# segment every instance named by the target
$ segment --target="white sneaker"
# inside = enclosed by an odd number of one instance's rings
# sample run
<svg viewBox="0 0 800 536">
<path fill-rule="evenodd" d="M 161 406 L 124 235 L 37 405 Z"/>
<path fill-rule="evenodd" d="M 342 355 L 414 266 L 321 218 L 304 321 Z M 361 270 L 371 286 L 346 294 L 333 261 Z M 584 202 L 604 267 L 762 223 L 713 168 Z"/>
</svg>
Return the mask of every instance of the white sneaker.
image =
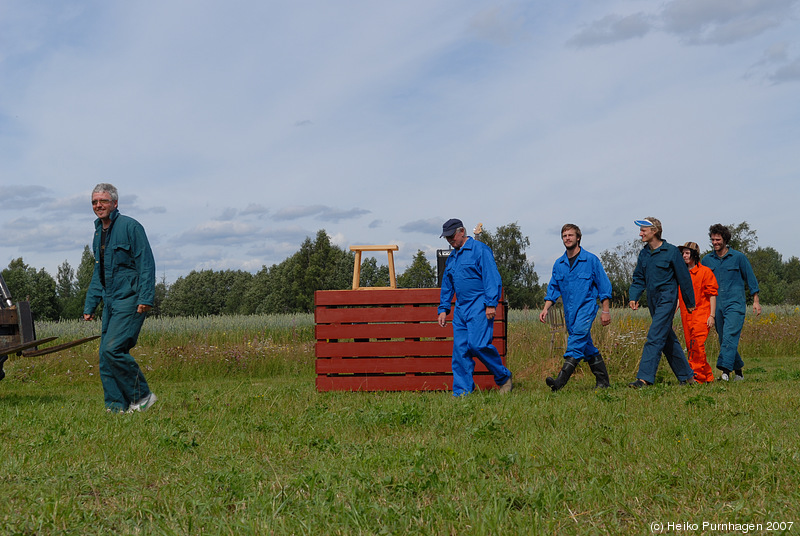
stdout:
<svg viewBox="0 0 800 536">
<path fill-rule="evenodd" d="M 721 381 L 728 382 L 730 379 L 729 374 L 724 372 L 723 372 L 720 377 L 719 380 Z"/>
<path fill-rule="evenodd" d="M 735 382 L 736 381 L 743 381 L 744 379 L 743 375 L 735 374 L 733 378 Z"/>
<path fill-rule="evenodd" d="M 148 409 L 153 406 L 158 399 L 152 391 L 151 393 L 134 404 L 130 404 L 129 411 L 144 411 Z"/>
</svg>

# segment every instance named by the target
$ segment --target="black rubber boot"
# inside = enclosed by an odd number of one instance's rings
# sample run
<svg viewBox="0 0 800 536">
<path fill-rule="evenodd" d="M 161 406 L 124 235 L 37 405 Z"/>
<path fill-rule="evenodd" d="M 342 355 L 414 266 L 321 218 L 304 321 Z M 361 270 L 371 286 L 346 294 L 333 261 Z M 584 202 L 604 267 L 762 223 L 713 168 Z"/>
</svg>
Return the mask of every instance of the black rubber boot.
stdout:
<svg viewBox="0 0 800 536">
<path fill-rule="evenodd" d="M 607 369 L 601 354 L 599 352 L 587 362 L 591 371 L 596 376 L 596 384 L 595 388 L 606 388 L 610 387 L 610 380 Z"/>
<path fill-rule="evenodd" d="M 563 366 L 557 377 L 558 378 L 546 377 L 546 383 L 554 393 L 559 390 L 568 382 L 578 363 L 576 359 L 569 357 L 565 357 L 565 361 Z"/>
</svg>

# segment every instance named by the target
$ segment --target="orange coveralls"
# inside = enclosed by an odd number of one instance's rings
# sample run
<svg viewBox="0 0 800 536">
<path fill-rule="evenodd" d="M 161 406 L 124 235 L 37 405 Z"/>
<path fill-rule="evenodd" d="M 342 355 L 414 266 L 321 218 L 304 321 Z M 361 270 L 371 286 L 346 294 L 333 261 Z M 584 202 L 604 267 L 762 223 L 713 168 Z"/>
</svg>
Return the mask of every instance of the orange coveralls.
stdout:
<svg viewBox="0 0 800 536">
<path fill-rule="evenodd" d="M 687 310 L 679 291 L 679 303 L 684 333 L 687 346 L 688 360 L 695 373 L 695 378 L 699 383 L 712 382 L 714 378 L 713 372 L 706 358 L 705 343 L 709 333 L 707 321 L 711 313 L 710 304 L 710 296 L 718 296 L 718 283 L 712 271 L 702 264 L 698 264 L 689 270 L 695 295 L 696 309 L 690 314 Z"/>
</svg>

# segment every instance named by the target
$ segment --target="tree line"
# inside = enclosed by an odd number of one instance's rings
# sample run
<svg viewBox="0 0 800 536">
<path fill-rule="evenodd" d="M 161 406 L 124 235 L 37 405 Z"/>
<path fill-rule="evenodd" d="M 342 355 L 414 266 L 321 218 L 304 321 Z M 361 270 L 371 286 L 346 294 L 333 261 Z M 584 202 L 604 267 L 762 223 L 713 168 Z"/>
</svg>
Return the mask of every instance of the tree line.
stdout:
<svg viewBox="0 0 800 536">
<path fill-rule="evenodd" d="M 308 312 L 313 310 L 314 291 L 351 289 L 355 254 L 332 244 L 325 230 L 321 228 L 314 238 L 307 237 L 298 251 L 280 263 L 264 267 L 255 274 L 240 270 L 209 270 L 193 271 L 168 285 L 164 279 L 157 283 L 153 314 L 161 316 L 189 316 L 270 314 Z M 43 269 L 38 270 L 25 264 L 22 258 L 13 260 L 2 274 L 15 300 L 29 299 L 35 320 L 75 319 L 80 317 L 94 267 L 93 253 L 87 244 L 77 270 L 66 261 L 60 265 L 55 280 Z M 525 252 L 531 244 L 516 222 L 499 227 L 493 232 L 485 230 L 476 237 L 492 248 L 504 285 L 506 298 L 511 309 L 541 308 L 547 284 L 540 284 L 532 262 Z M 793 257 L 785 262 L 775 249 L 757 247 L 757 234 L 744 223 L 729 226 L 733 235 L 730 246 L 748 255 L 759 282 L 761 304 L 800 304 L 800 259 Z M 612 302 L 618 306 L 626 306 L 628 289 L 641 245 L 638 240 L 632 240 L 602 253 L 600 257 L 612 283 L 613 291 Z M 422 251 L 417 251 L 410 265 L 396 279 L 398 288 L 428 288 L 437 286 L 437 271 Z M 360 286 L 389 286 L 389 268 L 371 257 L 362 260 Z"/>
</svg>

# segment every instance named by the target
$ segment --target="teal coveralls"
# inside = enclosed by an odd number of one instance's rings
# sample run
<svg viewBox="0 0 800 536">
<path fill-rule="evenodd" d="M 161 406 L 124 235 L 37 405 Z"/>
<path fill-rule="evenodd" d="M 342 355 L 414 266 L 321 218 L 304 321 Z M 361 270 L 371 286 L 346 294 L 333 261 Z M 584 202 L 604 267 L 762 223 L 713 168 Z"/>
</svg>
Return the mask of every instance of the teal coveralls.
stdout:
<svg viewBox="0 0 800 536">
<path fill-rule="evenodd" d="M 740 370 L 744 364 L 738 350 L 739 341 L 744 322 L 746 310 L 745 287 L 746 283 L 751 295 L 759 293 L 759 286 L 751 265 L 744 253 L 729 248 L 725 256 L 721 258 L 714 252 L 710 253 L 703 257 L 701 263 L 713 271 L 719 286 L 716 309 L 716 329 L 720 342 L 720 351 L 716 365 L 718 369 L 725 371 Z"/>
<path fill-rule="evenodd" d="M 687 308 L 694 308 L 695 304 L 694 292 L 689 271 L 678 248 L 664 241 L 660 247 L 652 249 L 646 244 L 639 254 L 629 292 L 629 301 L 638 301 L 644 291 L 647 290 L 647 303 L 652 320 L 643 349 L 637 378 L 654 384 L 661 353 L 663 352 L 676 377 L 682 382 L 694 378 L 694 373 L 684 353 L 681 345 L 672 327 L 673 320 L 677 307 L 679 286 Z"/>
<path fill-rule="evenodd" d="M 103 304 L 102 333 L 99 354 L 99 370 L 104 392 L 106 408 L 115 411 L 125 411 L 130 406 L 150 394 L 150 389 L 139 366 L 129 352 L 135 346 L 146 315 L 137 313 L 138 304 L 153 306 L 155 291 L 155 261 L 144 228 L 137 221 L 114 210 L 110 216 L 111 224 L 105 244 L 104 267 L 100 267 L 102 222 L 96 219 L 93 246 L 95 266 L 85 303 L 84 314 L 93 314 L 102 299 Z M 101 281 L 101 268 L 104 269 L 105 287 Z"/>
</svg>

